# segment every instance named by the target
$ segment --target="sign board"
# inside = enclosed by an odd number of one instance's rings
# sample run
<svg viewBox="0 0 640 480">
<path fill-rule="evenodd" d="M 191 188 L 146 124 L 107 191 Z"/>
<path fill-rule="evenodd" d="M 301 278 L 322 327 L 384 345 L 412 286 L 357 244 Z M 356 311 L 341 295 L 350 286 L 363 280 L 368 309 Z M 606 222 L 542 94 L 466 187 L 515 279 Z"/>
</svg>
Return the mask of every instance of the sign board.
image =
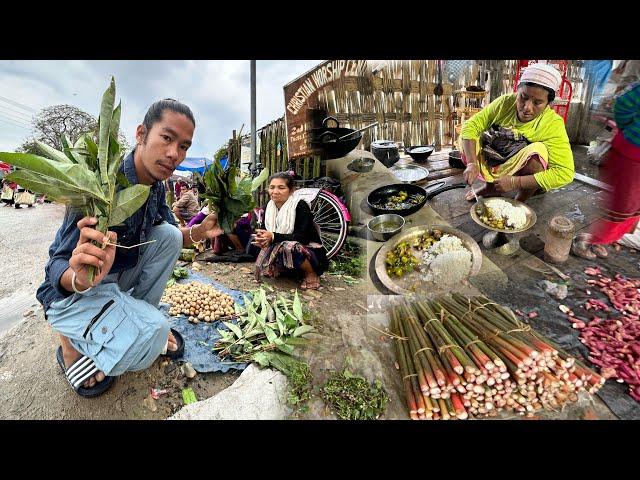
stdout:
<svg viewBox="0 0 640 480">
<path fill-rule="evenodd" d="M 292 82 L 284 86 L 285 112 L 285 123 L 287 131 L 287 143 L 289 160 L 319 153 L 311 144 L 311 129 L 321 127 L 321 122 L 326 115 L 324 107 L 319 100 L 319 93 L 324 87 L 331 86 L 336 80 L 346 77 L 361 76 L 368 60 L 331 60 L 323 63 L 311 70 Z"/>
</svg>

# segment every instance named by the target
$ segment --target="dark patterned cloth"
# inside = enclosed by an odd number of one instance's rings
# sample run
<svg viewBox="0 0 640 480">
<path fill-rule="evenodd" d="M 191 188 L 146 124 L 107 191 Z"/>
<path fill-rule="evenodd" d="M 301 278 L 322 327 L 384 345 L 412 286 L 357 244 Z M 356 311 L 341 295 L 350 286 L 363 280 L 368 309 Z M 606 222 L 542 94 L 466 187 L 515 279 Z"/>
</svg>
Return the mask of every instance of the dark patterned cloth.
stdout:
<svg viewBox="0 0 640 480">
<path fill-rule="evenodd" d="M 482 150 L 486 161 L 489 166 L 494 167 L 502 164 L 530 143 L 527 138 L 522 135 L 517 131 L 496 125 L 492 125 L 490 129 L 484 132 L 481 137 Z"/>
</svg>

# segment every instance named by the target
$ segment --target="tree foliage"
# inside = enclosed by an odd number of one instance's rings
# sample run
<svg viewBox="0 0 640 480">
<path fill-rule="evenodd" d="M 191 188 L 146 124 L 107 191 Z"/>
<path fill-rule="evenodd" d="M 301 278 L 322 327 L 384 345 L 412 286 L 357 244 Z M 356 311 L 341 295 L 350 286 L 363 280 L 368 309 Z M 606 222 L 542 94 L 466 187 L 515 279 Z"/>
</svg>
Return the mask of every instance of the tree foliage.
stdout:
<svg viewBox="0 0 640 480">
<path fill-rule="evenodd" d="M 61 142 L 61 135 L 65 136 L 72 145 L 85 133 L 92 132 L 94 137 L 94 141 L 98 142 L 97 135 L 98 120 L 88 113 L 72 105 L 62 104 L 48 107 L 41 110 L 35 117 L 33 121 L 33 132 L 31 137 L 27 138 L 17 150 L 21 152 L 37 155 L 41 152 L 36 143 L 41 142 L 61 152 L 64 148 Z M 125 136 L 119 130 L 118 140 L 123 151 L 128 151 L 130 148 Z"/>
</svg>

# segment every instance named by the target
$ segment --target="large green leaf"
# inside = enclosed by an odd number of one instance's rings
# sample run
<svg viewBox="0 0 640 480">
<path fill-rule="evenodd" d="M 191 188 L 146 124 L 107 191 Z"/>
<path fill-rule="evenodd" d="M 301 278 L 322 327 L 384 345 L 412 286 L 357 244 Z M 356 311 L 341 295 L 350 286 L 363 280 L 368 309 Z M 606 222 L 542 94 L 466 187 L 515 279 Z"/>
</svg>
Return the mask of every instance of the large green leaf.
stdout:
<svg viewBox="0 0 640 480">
<path fill-rule="evenodd" d="M 88 171 L 83 165 L 77 164 L 59 162 L 35 155 L 30 154 L 6 152 L 0 152 L 0 160 L 20 168 L 22 168 L 38 174 L 42 176 L 45 181 L 47 177 L 53 181 L 57 181 L 59 186 L 65 189 L 88 195 L 103 201 L 107 201 L 101 188 L 96 182 L 92 172 Z"/>
<path fill-rule="evenodd" d="M 59 162 L 66 163 L 76 163 L 69 159 L 64 153 L 59 151 L 52 147 L 40 141 L 36 141 L 38 148 L 42 154 L 51 159 Z"/>
<path fill-rule="evenodd" d="M 121 101 L 118 105 L 113 111 L 109 131 L 111 136 L 118 140 L 119 127 L 121 115 Z"/>
<path fill-rule="evenodd" d="M 120 145 L 116 139 L 112 135 L 109 138 L 109 154 L 108 171 L 108 175 L 110 180 L 110 184 L 114 184 L 113 183 L 114 172 L 117 172 L 122 158 L 120 150 Z"/>
<path fill-rule="evenodd" d="M 130 187 L 119 191 L 115 196 L 114 201 L 114 205 L 112 206 L 111 215 L 108 226 L 119 225 L 132 215 L 143 206 L 149 194 L 150 189 L 149 185 L 136 184 L 136 185 Z"/>
<path fill-rule="evenodd" d="M 223 322 L 224 325 L 235 334 L 238 339 L 240 339 L 243 337 L 243 333 L 241 329 L 236 325 L 232 323 L 228 322 Z"/>
<path fill-rule="evenodd" d="M 65 134 L 61 134 L 60 136 L 60 140 L 63 147 L 63 152 L 72 163 L 80 163 L 80 159 L 76 157 L 74 153 L 71 149 L 72 149 L 72 147 L 68 139 Z"/>
<path fill-rule="evenodd" d="M 269 171 L 265 167 L 261 172 L 259 176 L 252 180 L 251 187 L 251 189 L 252 193 L 254 191 L 262 185 L 267 179 L 269 175 Z"/>
<path fill-rule="evenodd" d="M 112 178 L 113 172 L 117 172 L 122 157 L 121 152 L 121 147 L 118 141 L 118 136 L 121 113 L 121 101 L 113 112 L 110 127 L 110 132 L 109 139 L 110 137 L 109 158 L 110 156 L 108 171 L 109 177 Z"/>
<path fill-rule="evenodd" d="M 102 98 L 99 122 L 99 133 L 98 156 L 99 169 L 101 178 L 101 182 L 104 186 L 109 183 L 108 168 L 108 161 L 109 139 L 110 125 L 113 114 L 113 108 L 115 101 L 115 82 L 113 76 L 109 86 L 104 93 Z"/>
<path fill-rule="evenodd" d="M 77 192 L 78 191 L 68 189 L 62 184 L 49 177 L 44 177 L 41 175 L 25 170 L 18 170 L 6 176 L 7 179 L 15 182 L 28 189 L 38 193 L 47 195 L 51 199 L 66 204 L 78 207 L 85 205 L 87 200 L 86 196 Z"/>
<path fill-rule="evenodd" d="M 300 298 L 299 299 L 297 288 L 294 295 L 293 306 L 293 311 L 298 320 L 302 320 L 303 316 L 302 308 Z"/>
<path fill-rule="evenodd" d="M 295 329 L 293 333 L 293 337 L 298 337 L 306 334 L 307 333 L 314 331 L 314 327 L 310 325 L 301 325 Z"/>
<path fill-rule="evenodd" d="M 274 331 L 273 330 L 273 329 L 265 325 L 264 327 L 264 331 L 268 341 L 271 343 L 275 343 L 276 339 L 278 339 L 278 337 Z"/>
<path fill-rule="evenodd" d="M 261 365 L 260 366 L 264 367 L 268 367 L 270 364 L 269 356 L 264 352 L 257 352 L 252 355 L 252 360 L 257 363 Z"/>
<path fill-rule="evenodd" d="M 127 188 L 131 186 L 131 185 L 124 173 L 120 172 L 118 172 L 116 176 L 116 183 L 123 188 Z"/>
</svg>

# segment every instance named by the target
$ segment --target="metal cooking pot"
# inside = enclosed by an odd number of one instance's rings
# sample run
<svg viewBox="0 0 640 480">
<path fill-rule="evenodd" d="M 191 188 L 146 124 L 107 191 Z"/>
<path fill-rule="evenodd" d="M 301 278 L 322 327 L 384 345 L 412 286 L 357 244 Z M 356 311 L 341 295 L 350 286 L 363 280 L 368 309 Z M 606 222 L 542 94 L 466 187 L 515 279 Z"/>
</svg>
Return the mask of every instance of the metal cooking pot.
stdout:
<svg viewBox="0 0 640 480">
<path fill-rule="evenodd" d="M 461 152 L 457 150 L 454 150 L 449 153 L 448 160 L 449 158 L 449 164 L 451 168 L 458 168 L 462 169 L 466 168 L 466 167 L 461 157 Z"/>
<path fill-rule="evenodd" d="M 339 127 L 339 121 L 334 117 L 328 117 L 323 120 L 321 128 L 316 128 L 311 130 L 312 138 L 311 145 L 322 150 L 323 156 L 326 159 L 339 158 L 344 156 L 356 148 L 363 136 L 363 132 L 358 132 L 354 129 Z M 329 120 L 335 121 L 337 127 L 326 127 Z M 346 134 L 353 134 L 344 139 L 338 139 Z"/>
<path fill-rule="evenodd" d="M 391 167 L 400 159 L 398 146 L 395 142 L 386 140 L 379 140 L 371 143 L 370 150 L 373 155 L 382 163 L 387 167 Z"/>
</svg>

